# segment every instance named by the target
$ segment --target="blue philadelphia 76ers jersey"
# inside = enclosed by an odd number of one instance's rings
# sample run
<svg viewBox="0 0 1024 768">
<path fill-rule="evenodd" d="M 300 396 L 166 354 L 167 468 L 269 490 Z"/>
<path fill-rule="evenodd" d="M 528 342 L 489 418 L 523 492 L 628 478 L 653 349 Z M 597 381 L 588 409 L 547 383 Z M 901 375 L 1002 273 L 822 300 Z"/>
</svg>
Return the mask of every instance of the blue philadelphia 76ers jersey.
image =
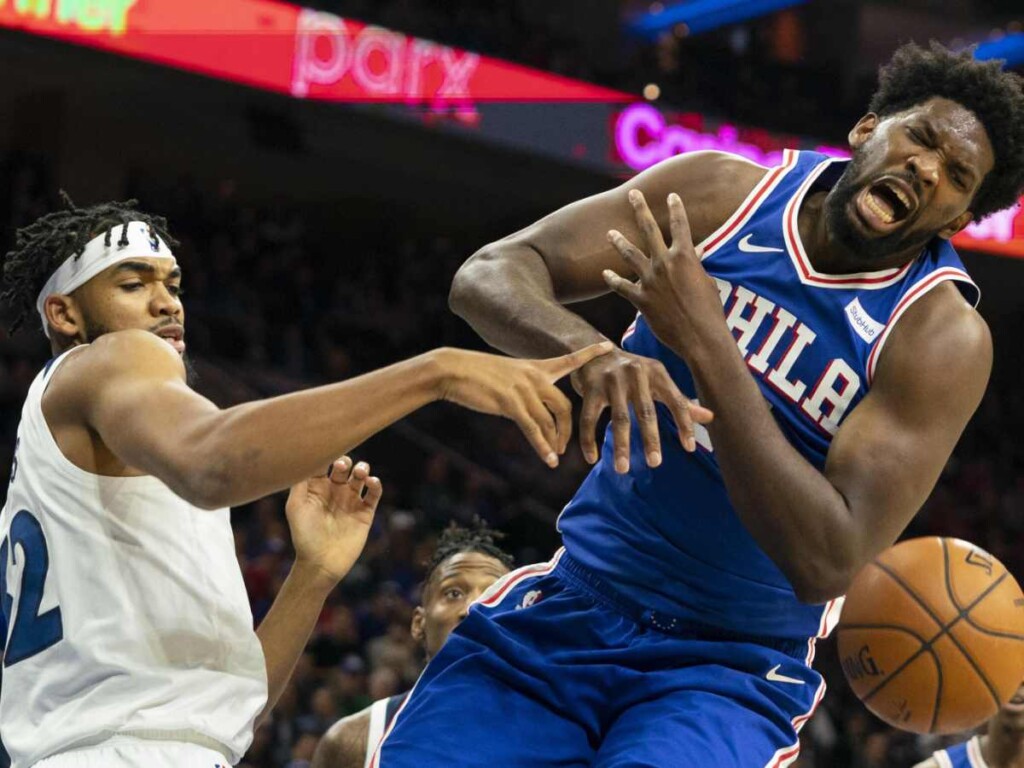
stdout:
<svg viewBox="0 0 1024 768">
<path fill-rule="evenodd" d="M 881 349 L 897 321 L 912 303 L 945 280 L 956 281 L 969 301 L 977 303 L 978 293 L 949 242 L 935 238 L 916 260 L 900 268 L 858 274 L 830 275 L 814 271 L 800 238 L 796 215 L 809 190 L 832 187 L 848 162 L 817 153 L 786 151 L 781 165 L 768 171 L 733 215 L 702 243 L 704 268 L 718 283 L 726 321 L 782 432 L 797 450 L 818 469 L 823 468 L 830 443 L 842 423 L 868 392 Z M 600 460 L 561 515 L 559 525 L 568 554 L 628 599 L 682 620 L 751 635 L 812 639 L 827 635 L 839 618 L 839 601 L 817 606 L 800 603 L 782 572 L 752 539 L 731 505 L 709 436 L 701 428 L 695 454 L 683 452 L 669 410 L 658 404 L 664 463 L 656 469 L 647 468 L 639 431 L 633 424 L 629 474 L 615 474 L 610 429 L 606 434 Z M 692 375 L 683 360 L 658 341 L 641 315 L 622 339 L 625 350 L 660 360 L 685 395 L 696 396 Z"/>
</svg>

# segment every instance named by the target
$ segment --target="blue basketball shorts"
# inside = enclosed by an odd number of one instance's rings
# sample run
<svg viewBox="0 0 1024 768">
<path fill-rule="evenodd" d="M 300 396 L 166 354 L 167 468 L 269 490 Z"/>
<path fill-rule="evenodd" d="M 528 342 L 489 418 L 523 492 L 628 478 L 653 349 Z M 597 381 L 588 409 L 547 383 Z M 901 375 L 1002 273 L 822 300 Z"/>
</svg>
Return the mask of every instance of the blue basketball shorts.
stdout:
<svg viewBox="0 0 1024 768">
<path fill-rule="evenodd" d="M 371 768 L 583 768 L 698 766 L 705 768 L 783 768 L 796 761 L 799 749 L 798 733 L 826 692 L 823 678 L 811 668 L 814 640 L 745 637 L 704 628 L 684 627 L 681 622 L 625 602 L 561 550 L 551 562 L 520 568 L 497 582 L 476 604 L 429 665 L 382 739 L 370 764 Z"/>
</svg>

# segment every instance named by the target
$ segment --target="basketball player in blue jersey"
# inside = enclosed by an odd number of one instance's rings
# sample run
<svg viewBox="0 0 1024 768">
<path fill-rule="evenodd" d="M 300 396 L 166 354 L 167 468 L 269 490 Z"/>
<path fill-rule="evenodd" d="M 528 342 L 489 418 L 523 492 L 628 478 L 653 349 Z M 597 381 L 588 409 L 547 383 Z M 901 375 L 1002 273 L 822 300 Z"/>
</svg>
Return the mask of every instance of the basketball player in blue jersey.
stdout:
<svg viewBox="0 0 1024 768">
<path fill-rule="evenodd" d="M 222 410 L 190 388 L 186 379 L 182 277 L 164 221 L 118 203 L 78 209 L 66 200 L 67 207 L 18 232 L 16 249 L 5 256 L 3 300 L 12 308 L 16 324 L 36 310 L 55 356 L 36 377 L 25 400 L 5 507 L 0 514 L 0 605 L 4 618 L 4 678 L 0 701 L 0 734 L 17 768 L 39 764 L 49 768 L 203 768 L 239 761 L 251 741 L 253 720 L 273 706 L 292 671 L 327 595 L 361 551 L 381 487 L 364 466 L 334 459 L 403 415 L 442 397 L 474 409 L 515 418 L 543 459 L 554 466 L 571 433 L 570 403 L 552 382 L 608 349 L 598 346 L 552 361 L 521 361 L 455 350 L 439 350 L 345 382 Z M 288 512 L 299 559 L 257 635 L 237 563 L 228 508 L 295 485 Z M 348 487 L 348 503 L 337 502 L 335 486 Z"/>
<path fill-rule="evenodd" d="M 422 605 L 415 608 L 411 629 L 412 636 L 423 649 L 427 662 L 435 656 L 457 624 L 465 618 L 472 603 L 498 579 L 509 572 L 514 559 L 496 544 L 501 535 L 478 521 L 471 529 L 453 525 L 446 529 L 439 541 L 428 568 L 422 591 Z M 395 714 L 409 694 L 405 692 L 376 702 L 362 711 L 340 720 L 325 734 L 316 751 L 311 768 L 365 768 Z"/>
<path fill-rule="evenodd" d="M 428 666 L 379 750 L 372 768 L 527 766 L 782 768 L 798 759 L 799 732 L 823 697 L 825 681 L 811 668 L 816 638 L 827 635 L 838 619 L 842 594 L 861 565 L 895 540 L 925 500 L 985 389 L 993 356 L 989 331 L 973 306 L 979 296 L 948 240 L 969 222 L 1014 203 L 1024 184 L 1024 95 L 1019 78 L 964 54 L 909 45 L 884 68 L 868 113 L 851 129 L 849 163 L 812 152 L 787 152 L 781 165 L 769 169 L 727 153 L 699 152 L 666 160 L 617 189 L 575 203 L 479 251 L 459 270 L 450 303 L 490 344 L 520 356 L 566 352 L 602 338 L 596 330 L 565 306 L 613 290 L 641 310 L 616 352 L 582 367 L 572 378 L 583 399 L 580 430 L 584 456 L 598 461 L 593 434 L 597 416 L 609 406 L 612 418 L 598 462 L 559 518 L 564 547 L 550 563 L 519 569 L 482 598 Z"/>
<path fill-rule="evenodd" d="M 989 721 L 984 735 L 976 735 L 967 741 L 936 752 L 928 759 L 918 764 L 913 768 L 1024 768 L 1024 685 L 1022 685 L 1008 703 Z"/>
</svg>

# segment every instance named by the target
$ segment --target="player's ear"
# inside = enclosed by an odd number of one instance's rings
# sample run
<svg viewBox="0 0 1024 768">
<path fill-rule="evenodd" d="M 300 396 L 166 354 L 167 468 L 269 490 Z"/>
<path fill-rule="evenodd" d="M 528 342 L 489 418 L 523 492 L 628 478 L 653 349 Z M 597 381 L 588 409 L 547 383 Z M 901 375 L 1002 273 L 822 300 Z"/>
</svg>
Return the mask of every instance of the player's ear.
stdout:
<svg viewBox="0 0 1024 768">
<path fill-rule="evenodd" d="M 419 645 L 423 646 L 425 642 L 425 621 L 426 615 L 423 606 L 417 606 L 413 612 L 411 623 L 410 631 L 413 638 Z"/>
<path fill-rule="evenodd" d="M 848 141 L 850 148 L 856 150 L 871 136 L 879 122 L 879 116 L 873 112 L 869 112 L 859 119 L 848 135 Z"/>
<path fill-rule="evenodd" d="M 84 322 L 76 301 L 72 296 L 55 294 L 47 297 L 44 303 L 44 311 L 47 323 L 51 330 L 51 336 L 69 337 L 84 342 Z"/>
<path fill-rule="evenodd" d="M 950 239 L 966 227 L 973 219 L 973 212 L 968 210 L 939 230 L 937 234 L 940 238 L 946 239 Z"/>
</svg>

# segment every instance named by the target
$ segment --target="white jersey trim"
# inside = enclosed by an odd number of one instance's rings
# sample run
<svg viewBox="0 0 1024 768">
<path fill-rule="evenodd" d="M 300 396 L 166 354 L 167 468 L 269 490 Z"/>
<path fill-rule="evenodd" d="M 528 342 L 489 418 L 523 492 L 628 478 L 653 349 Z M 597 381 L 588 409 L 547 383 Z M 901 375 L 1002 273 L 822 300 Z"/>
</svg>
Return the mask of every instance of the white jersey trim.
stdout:
<svg viewBox="0 0 1024 768">
<path fill-rule="evenodd" d="M 791 724 L 798 736 L 795 743 L 777 750 L 763 768 L 786 768 L 794 763 L 799 757 L 800 749 L 799 732 L 814 713 L 823 700 L 827 687 L 823 677 L 811 706 L 807 712 L 792 719 Z"/>
<path fill-rule="evenodd" d="M 973 768 L 989 768 L 983 756 L 980 741 L 980 737 L 976 735 L 970 739 L 967 745 L 967 756 Z"/>
<path fill-rule="evenodd" d="M 386 698 L 374 702 L 371 706 L 365 757 L 364 762 L 364 768 L 370 768 L 371 763 L 377 746 L 382 740 L 387 723 L 387 707 L 390 699 Z"/>
<path fill-rule="evenodd" d="M 980 299 L 980 290 L 967 273 L 960 269 L 953 267 L 944 267 L 928 274 L 909 289 L 905 293 L 891 313 L 883 332 L 876 341 L 869 355 L 866 368 L 868 387 L 872 383 L 880 354 L 888 338 L 900 317 L 919 299 L 925 295 L 942 282 L 953 281 L 964 283 L 973 287 L 976 294 L 975 307 Z"/>
<path fill-rule="evenodd" d="M 703 250 L 702 260 L 718 250 L 734 236 L 750 219 L 758 210 L 771 191 L 775 189 L 789 171 L 797 164 L 798 152 L 786 148 L 783 152 L 783 162 L 779 165 L 767 170 L 763 177 L 724 223 L 710 235 L 695 246 Z"/>
<path fill-rule="evenodd" d="M 783 216 L 783 237 L 787 250 L 800 281 L 804 284 L 823 288 L 842 289 L 879 289 L 891 286 L 903 278 L 913 263 L 912 261 L 901 267 L 871 272 L 832 275 L 815 270 L 811 264 L 801 239 L 798 226 L 798 215 L 803 199 L 815 181 L 832 163 L 837 162 L 837 158 L 830 158 L 822 162 L 810 172 L 786 206 Z"/>
</svg>

